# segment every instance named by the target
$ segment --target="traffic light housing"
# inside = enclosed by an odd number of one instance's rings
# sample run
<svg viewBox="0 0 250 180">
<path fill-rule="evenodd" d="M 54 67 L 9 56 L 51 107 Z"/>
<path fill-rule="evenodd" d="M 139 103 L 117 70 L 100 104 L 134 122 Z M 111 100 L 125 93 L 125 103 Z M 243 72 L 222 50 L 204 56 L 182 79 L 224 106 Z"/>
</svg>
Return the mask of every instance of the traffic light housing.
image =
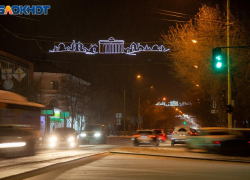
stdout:
<svg viewBox="0 0 250 180">
<path fill-rule="evenodd" d="M 232 114 L 232 105 L 226 105 L 226 112 Z"/>
<path fill-rule="evenodd" d="M 225 68 L 225 66 L 226 64 L 221 52 L 221 48 L 217 48 L 219 47 L 213 49 L 213 58 L 212 56 L 213 60 L 212 65 L 214 70 L 216 71 L 214 72 L 223 72 Z"/>
</svg>

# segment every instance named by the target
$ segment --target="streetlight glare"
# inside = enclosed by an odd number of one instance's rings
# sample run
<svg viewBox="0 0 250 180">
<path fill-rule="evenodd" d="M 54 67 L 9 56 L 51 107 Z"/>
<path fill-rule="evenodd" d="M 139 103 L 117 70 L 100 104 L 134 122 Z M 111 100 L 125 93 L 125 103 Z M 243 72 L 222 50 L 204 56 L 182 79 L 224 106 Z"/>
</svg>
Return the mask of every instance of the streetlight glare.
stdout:
<svg viewBox="0 0 250 180">
<path fill-rule="evenodd" d="M 166 101 L 166 98 L 164 96 L 163 101 Z"/>
<path fill-rule="evenodd" d="M 141 77 L 141 75 L 137 75 L 137 79 L 140 79 Z"/>
<path fill-rule="evenodd" d="M 198 68 L 198 66 L 196 65 L 193 66 L 196 68 Z"/>
<path fill-rule="evenodd" d="M 152 89 L 155 87 L 153 86 L 149 87 Z"/>
<path fill-rule="evenodd" d="M 193 43 L 197 43 L 197 41 L 196 40 L 192 40 Z"/>
</svg>

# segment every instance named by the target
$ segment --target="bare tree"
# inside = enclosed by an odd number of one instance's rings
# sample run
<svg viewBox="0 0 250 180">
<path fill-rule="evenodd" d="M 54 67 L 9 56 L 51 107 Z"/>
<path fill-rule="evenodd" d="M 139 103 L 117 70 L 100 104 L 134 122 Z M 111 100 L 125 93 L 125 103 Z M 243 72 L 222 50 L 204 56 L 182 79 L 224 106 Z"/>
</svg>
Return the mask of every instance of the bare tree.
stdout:
<svg viewBox="0 0 250 180">
<path fill-rule="evenodd" d="M 186 23 L 178 24 L 174 27 L 171 27 L 168 34 L 162 34 L 162 41 L 172 50 L 166 56 L 167 60 L 171 61 L 171 66 L 175 76 L 181 79 L 188 92 L 189 99 L 193 104 L 197 104 L 199 111 L 198 113 L 205 124 L 210 125 L 225 126 L 227 122 L 225 113 L 222 106 L 227 104 L 223 100 L 222 93 L 220 92 L 227 90 L 227 73 L 217 74 L 213 71 L 211 63 L 212 61 L 212 49 L 216 47 L 226 47 L 226 13 L 219 8 L 219 6 L 212 7 L 205 5 L 203 5 L 195 17 Z M 232 62 L 232 75 L 234 80 L 233 93 L 234 98 L 238 103 L 243 104 L 237 100 L 237 94 L 246 95 L 245 88 L 248 88 L 249 74 L 249 50 L 245 49 L 232 49 L 231 54 Z M 240 21 L 231 14 L 232 24 L 230 24 L 231 46 L 244 46 L 249 40 L 246 35 L 247 33 Z M 217 102 L 219 113 L 216 115 L 211 115 L 212 100 Z M 223 49 L 223 58 L 226 58 L 226 49 Z M 192 43 L 192 40 L 196 40 L 198 43 Z"/>
</svg>

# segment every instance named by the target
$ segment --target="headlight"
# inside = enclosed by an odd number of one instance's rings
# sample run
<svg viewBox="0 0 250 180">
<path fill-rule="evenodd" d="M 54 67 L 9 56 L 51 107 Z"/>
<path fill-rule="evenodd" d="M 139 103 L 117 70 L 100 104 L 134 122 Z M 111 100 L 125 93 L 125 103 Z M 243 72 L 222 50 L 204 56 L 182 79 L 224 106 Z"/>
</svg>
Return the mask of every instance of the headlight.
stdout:
<svg viewBox="0 0 250 180">
<path fill-rule="evenodd" d="M 86 133 L 83 133 L 79 135 L 82 137 L 86 137 Z"/>
<path fill-rule="evenodd" d="M 74 141 L 76 139 L 73 137 L 69 137 L 68 140 L 70 142 Z"/>
<path fill-rule="evenodd" d="M 54 142 L 58 140 L 57 139 L 55 136 L 51 136 L 53 137 L 50 137 L 50 142 Z"/>
<path fill-rule="evenodd" d="M 102 135 L 100 133 L 96 133 L 95 132 L 94 137 L 100 137 Z"/>
</svg>

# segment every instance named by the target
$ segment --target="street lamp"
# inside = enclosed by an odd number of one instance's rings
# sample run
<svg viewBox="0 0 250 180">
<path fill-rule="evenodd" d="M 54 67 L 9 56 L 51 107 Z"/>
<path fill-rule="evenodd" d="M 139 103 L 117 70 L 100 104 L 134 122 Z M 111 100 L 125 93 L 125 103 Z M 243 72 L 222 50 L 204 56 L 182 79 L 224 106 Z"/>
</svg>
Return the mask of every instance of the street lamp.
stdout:
<svg viewBox="0 0 250 180">
<path fill-rule="evenodd" d="M 140 121 L 139 123 L 140 117 L 140 94 L 144 91 L 149 89 L 153 89 L 153 86 L 149 87 L 144 89 L 139 92 L 139 96 L 138 109 L 138 129 L 140 129 Z"/>
<path fill-rule="evenodd" d="M 141 75 L 139 73 L 137 76 L 137 79 L 140 79 L 141 77 Z"/>
</svg>

